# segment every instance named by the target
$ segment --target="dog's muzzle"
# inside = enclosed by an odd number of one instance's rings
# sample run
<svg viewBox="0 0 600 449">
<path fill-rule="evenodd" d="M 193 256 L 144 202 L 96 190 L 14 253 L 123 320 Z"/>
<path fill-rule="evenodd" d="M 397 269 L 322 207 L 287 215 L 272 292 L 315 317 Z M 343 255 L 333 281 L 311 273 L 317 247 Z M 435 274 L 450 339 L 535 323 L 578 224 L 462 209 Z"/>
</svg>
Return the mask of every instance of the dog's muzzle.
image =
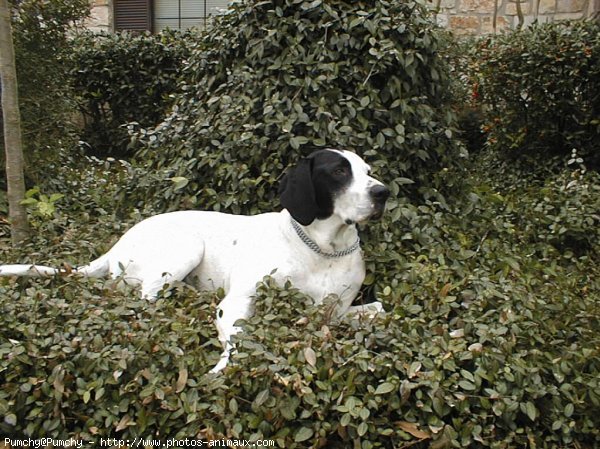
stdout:
<svg viewBox="0 0 600 449">
<path fill-rule="evenodd" d="M 386 202 L 390 195 L 390 190 L 384 185 L 376 185 L 370 188 L 369 194 L 373 202 L 373 212 L 369 218 L 373 220 L 377 220 L 381 218 L 384 212 Z"/>
</svg>

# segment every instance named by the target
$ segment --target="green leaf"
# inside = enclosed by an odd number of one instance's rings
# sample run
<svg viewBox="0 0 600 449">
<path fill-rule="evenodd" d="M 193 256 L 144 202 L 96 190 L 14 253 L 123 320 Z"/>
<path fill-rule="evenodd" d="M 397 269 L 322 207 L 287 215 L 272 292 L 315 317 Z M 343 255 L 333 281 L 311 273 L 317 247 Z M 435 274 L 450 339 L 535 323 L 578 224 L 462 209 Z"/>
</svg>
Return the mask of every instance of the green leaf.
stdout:
<svg viewBox="0 0 600 449">
<path fill-rule="evenodd" d="M 187 178 L 183 177 L 172 177 L 174 178 L 170 178 L 170 180 L 173 184 L 174 190 L 177 191 L 182 189 L 188 185 L 189 181 Z"/>
<path fill-rule="evenodd" d="M 97 389 L 95 393 L 95 400 L 97 401 L 99 400 L 103 397 L 105 392 L 105 388 L 103 387 L 101 387 Z"/>
<path fill-rule="evenodd" d="M 266 402 L 270 395 L 270 389 L 265 389 L 258 393 L 253 402 L 253 406 L 259 407 Z"/>
<path fill-rule="evenodd" d="M 290 145 L 295 149 L 299 149 L 301 145 L 308 143 L 308 138 L 303 136 L 295 136 L 290 139 Z"/>
<path fill-rule="evenodd" d="M 304 2 L 302 8 L 308 10 L 313 9 L 317 7 L 322 4 L 322 0 L 313 0 L 312 2 L 307 5 L 306 6 L 306 2 Z"/>
<path fill-rule="evenodd" d="M 38 202 L 38 211 L 42 217 L 47 218 L 52 217 L 55 211 L 55 208 L 53 204 L 48 202 L 40 202 L 42 201 Z"/>
<path fill-rule="evenodd" d="M 4 422 L 9 425 L 14 426 L 18 425 L 17 424 L 17 416 L 11 412 L 4 417 Z"/>
<path fill-rule="evenodd" d="M 416 361 L 412 362 L 408 370 L 407 374 L 409 378 L 411 378 L 415 377 L 422 367 L 422 363 L 419 361 Z"/>
<path fill-rule="evenodd" d="M 535 406 L 532 402 L 528 401 L 525 405 L 525 410 L 527 415 L 531 421 L 535 421 L 537 417 L 537 410 Z"/>
<path fill-rule="evenodd" d="M 461 388 L 467 391 L 472 391 L 476 390 L 476 386 L 472 383 L 468 381 L 464 380 L 462 382 L 461 380 L 458 384 Z"/>
<path fill-rule="evenodd" d="M 316 365 L 317 357 L 315 351 L 310 347 L 308 347 L 304 349 L 304 356 L 306 361 L 309 365 L 313 367 Z"/>
<path fill-rule="evenodd" d="M 20 204 L 26 206 L 30 205 L 34 205 L 38 203 L 38 200 L 34 198 L 27 198 L 20 201 Z"/>
<path fill-rule="evenodd" d="M 393 391 L 397 388 L 395 384 L 389 382 L 385 382 L 381 384 L 380 384 L 375 391 L 375 395 L 380 395 L 387 394 Z"/>
<path fill-rule="evenodd" d="M 359 25 L 364 22 L 364 18 L 362 17 L 357 17 L 350 22 L 349 27 L 350 29 L 355 27 Z"/>
<path fill-rule="evenodd" d="M 358 427 L 357 430 L 358 435 L 362 437 L 363 436 L 367 433 L 368 429 L 368 424 L 365 422 L 361 422 Z"/>
<path fill-rule="evenodd" d="M 351 413 L 347 413 L 343 414 L 340 420 L 340 425 L 344 427 L 347 427 L 351 421 L 352 417 L 350 414 Z"/>
<path fill-rule="evenodd" d="M 301 427 L 296 433 L 294 437 L 294 441 L 297 442 L 303 442 L 308 440 L 313 436 L 314 432 L 313 430 L 307 427 Z"/>
<path fill-rule="evenodd" d="M 573 415 L 575 408 L 573 404 L 571 403 L 570 403 L 566 405 L 564 411 L 564 415 L 569 418 Z"/>
</svg>

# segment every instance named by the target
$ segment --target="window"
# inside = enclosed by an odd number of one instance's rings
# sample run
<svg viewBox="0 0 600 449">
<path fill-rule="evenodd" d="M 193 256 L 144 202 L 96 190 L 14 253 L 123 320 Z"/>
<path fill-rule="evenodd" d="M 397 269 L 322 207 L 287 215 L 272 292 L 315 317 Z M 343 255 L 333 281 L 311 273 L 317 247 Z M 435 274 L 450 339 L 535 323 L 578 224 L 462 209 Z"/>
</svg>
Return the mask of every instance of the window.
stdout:
<svg viewBox="0 0 600 449">
<path fill-rule="evenodd" d="M 133 30 L 142 31 L 147 30 L 158 32 L 166 28 L 183 30 L 192 27 L 205 27 L 206 18 L 211 15 L 218 14 L 220 10 L 227 8 L 229 0 L 114 0 L 114 10 L 115 30 Z"/>
<path fill-rule="evenodd" d="M 151 15 L 150 0 L 114 0 L 114 23 L 116 31 L 127 30 L 143 31 L 152 29 L 151 22 Z"/>
<path fill-rule="evenodd" d="M 153 27 L 156 32 L 166 28 L 177 29 L 186 29 L 195 26 L 202 26 L 206 17 L 206 1 L 194 0 L 154 0 L 154 8 Z"/>
</svg>

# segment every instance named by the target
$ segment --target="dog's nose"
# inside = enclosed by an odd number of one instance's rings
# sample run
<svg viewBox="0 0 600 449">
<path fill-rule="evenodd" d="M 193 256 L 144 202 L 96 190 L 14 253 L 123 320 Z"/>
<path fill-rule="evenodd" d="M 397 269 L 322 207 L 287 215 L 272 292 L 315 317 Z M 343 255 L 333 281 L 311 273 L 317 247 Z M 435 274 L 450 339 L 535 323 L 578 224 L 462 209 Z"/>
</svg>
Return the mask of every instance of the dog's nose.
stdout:
<svg viewBox="0 0 600 449">
<path fill-rule="evenodd" d="M 390 195 L 390 191 L 386 186 L 382 185 L 376 185 L 372 187 L 371 186 L 370 192 L 369 192 L 374 201 L 381 204 L 386 202 Z"/>
</svg>

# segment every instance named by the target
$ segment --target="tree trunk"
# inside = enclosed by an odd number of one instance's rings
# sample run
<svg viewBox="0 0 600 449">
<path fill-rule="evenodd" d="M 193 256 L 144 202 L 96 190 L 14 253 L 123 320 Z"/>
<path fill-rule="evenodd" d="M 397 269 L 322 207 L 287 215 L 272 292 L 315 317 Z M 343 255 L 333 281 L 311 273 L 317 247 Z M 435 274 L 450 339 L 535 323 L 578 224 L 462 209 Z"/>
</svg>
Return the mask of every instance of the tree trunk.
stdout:
<svg viewBox="0 0 600 449">
<path fill-rule="evenodd" d="M 23 169 L 23 158 L 22 141 L 18 100 L 17 82 L 14 51 L 12 36 L 11 15 L 8 0 L 0 0 L 0 80 L 4 129 L 4 139 L 6 158 L 7 192 L 9 207 L 9 220 L 11 224 L 11 235 L 12 241 L 15 246 L 29 236 L 29 226 L 25 208 L 21 203 L 25 196 L 25 187 Z"/>
</svg>

